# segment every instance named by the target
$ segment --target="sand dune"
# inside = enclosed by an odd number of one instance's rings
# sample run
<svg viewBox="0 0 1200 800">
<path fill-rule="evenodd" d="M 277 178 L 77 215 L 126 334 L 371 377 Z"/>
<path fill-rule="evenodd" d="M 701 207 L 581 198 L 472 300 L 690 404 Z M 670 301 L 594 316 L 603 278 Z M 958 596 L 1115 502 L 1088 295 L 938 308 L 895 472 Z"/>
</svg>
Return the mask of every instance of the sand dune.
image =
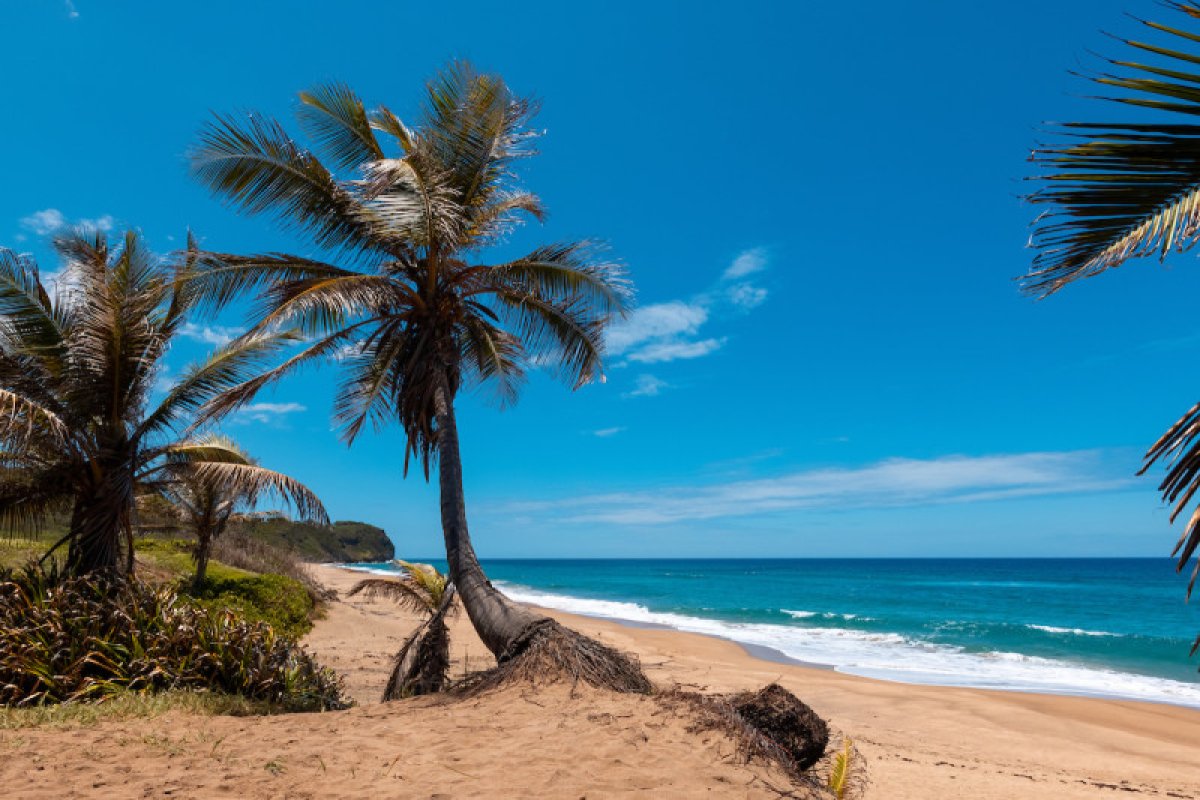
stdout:
<svg viewBox="0 0 1200 800">
<path fill-rule="evenodd" d="M 743 765 L 723 734 L 690 732 L 691 718 L 650 698 L 610 695 L 576 687 L 520 688 L 452 704 L 427 698 L 381 705 L 375 702 L 387 675 L 388 661 L 412 623 L 387 602 L 353 599 L 336 602 L 308 639 L 323 661 L 347 675 L 347 686 L 361 706 L 345 712 L 260 718 L 200 717 L 173 714 L 149 720 L 110 721 L 70 731 L 41 729 L 0 732 L 0 781 L 6 797 L 174 797 L 322 798 L 375 796 L 413 798 L 506 797 L 593 798 L 639 796 L 761 798 L 788 797 L 786 777 L 761 765 Z M 636 629 L 605 621 L 554 614 L 565 622 L 639 655 L 655 682 L 714 691 L 747 690 L 777 679 L 854 738 L 867 761 L 871 798 L 1007 798 L 1200 797 L 1200 711 L 1139 703 L 902 685 L 754 659 L 733 643 L 674 631 Z M 487 665 L 486 651 L 461 619 L 453 626 L 455 671 Z M 322 566 L 320 578 L 342 591 L 358 578 L 353 573 Z"/>
</svg>

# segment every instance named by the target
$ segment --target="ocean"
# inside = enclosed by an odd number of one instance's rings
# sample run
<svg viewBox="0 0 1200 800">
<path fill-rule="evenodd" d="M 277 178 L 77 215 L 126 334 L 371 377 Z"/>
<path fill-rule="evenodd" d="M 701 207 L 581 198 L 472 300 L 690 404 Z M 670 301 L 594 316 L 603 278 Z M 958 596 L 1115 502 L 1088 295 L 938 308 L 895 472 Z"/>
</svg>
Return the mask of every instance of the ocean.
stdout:
<svg viewBox="0 0 1200 800">
<path fill-rule="evenodd" d="M 1189 658 L 1189 649 L 1200 629 L 1200 602 L 1184 604 L 1185 582 L 1168 559 L 787 559 L 489 560 L 483 566 L 497 587 L 514 599 L 570 612 L 719 636 L 805 663 L 827 666 L 845 673 L 904 682 L 1124 698 L 1200 707 L 1200 656 Z M 384 573 L 392 568 L 388 564 L 354 564 L 354 568 Z"/>
</svg>

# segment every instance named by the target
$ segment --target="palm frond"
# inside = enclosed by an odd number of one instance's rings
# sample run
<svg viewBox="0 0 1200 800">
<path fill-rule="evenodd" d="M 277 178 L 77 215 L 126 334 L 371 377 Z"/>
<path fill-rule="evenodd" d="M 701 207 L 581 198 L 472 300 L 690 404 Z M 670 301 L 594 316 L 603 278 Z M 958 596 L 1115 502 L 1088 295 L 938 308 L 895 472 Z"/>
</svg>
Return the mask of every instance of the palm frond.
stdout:
<svg viewBox="0 0 1200 800">
<path fill-rule="evenodd" d="M 1167 472 L 1159 487 L 1165 501 L 1173 506 L 1170 517 L 1172 523 L 1185 510 L 1200 488 L 1200 404 L 1196 404 L 1179 419 L 1147 452 L 1144 465 L 1138 474 L 1144 474 L 1161 458 L 1168 462 Z M 1171 555 L 1178 557 L 1177 571 L 1182 571 L 1200 547 L 1200 506 L 1189 518 Z M 1200 558 L 1189 578 L 1187 593 L 1189 599 L 1200 573 Z"/>
<path fill-rule="evenodd" d="M 1172 250 L 1181 252 L 1195 245 L 1200 233 L 1200 123 L 1067 123 L 1054 129 L 1063 143 L 1035 150 L 1032 159 L 1043 171 L 1035 178 L 1046 185 L 1028 197 L 1031 203 L 1050 206 L 1037 220 L 1031 243 L 1037 250 L 1031 271 L 1023 278 L 1023 290 L 1044 297 L 1076 280 L 1101 273 L 1135 258 L 1157 255 L 1162 260 Z M 1174 70 L 1128 60 L 1110 62 L 1126 74 L 1096 76 L 1095 82 L 1124 92 L 1107 100 L 1192 117 L 1200 115 L 1200 74 L 1186 69 Z M 1176 64 L 1195 65 L 1198 59 L 1185 51 L 1123 39 L 1126 46 Z M 1200 40 L 1195 33 L 1155 23 L 1146 23 L 1149 27 L 1190 44 Z M 1193 21 L 1200 17 L 1200 5 L 1190 2 L 1167 4 Z"/>
<path fill-rule="evenodd" d="M 196 255 L 196 267 L 187 273 L 183 281 L 188 291 L 196 295 L 199 304 L 213 311 L 220 310 L 242 294 L 278 284 L 296 281 L 357 275 L 358 273 L 322 262 L 286 254 L 275 253 L 246 256 L 213 252 L 203 252 Z"/>
<path fill-rule="evenodd" d="M 328 515 L 319 498 L 301 482 L 284 474 L 250 463 L 243 463 L 231 460 L 218 460 L 220 456 L 230 454 L 229 449 L 222 453 L 218 447 L 198 445 L 187 452 L 192 458 L 186 462 L 176 462 L 170 470 L 176 476 L 214 487 L 221 492 L 234 496 L 252 507 L 265 496 L 272 496 L 292 506 L 300 517 L 324 525 L 330 524 Z M 177 456 L 183 448 L 172 449 L 171 456 Z M 207 457 L 196 457 L 203 451 Z"/>
<path fill-rule="evenodd" d="M 22 451 L 30 448 L 36 443 L 50 443 L 54 445 L 63 445 L 71 438 L 71 429 L 59 415 L 28 397 L 0 387 L 0 442 L 7 449 Z"/>
<path fill-rule="evenodd" d="M 354 585 L 348 593 L 348 597 L 361 595 L 369 599 L 381 598 L 393 601 L 401 607 L 420 614 L 431 614 L 436 611 L 438 605 L 422 585 L 410 579 L 372 578 L 363 580 Z"/>
<path fill-rule="evenodd" d="M 567 242 L 540 247 L 524 257 L 495 267 L 488 272 L 486 278 L 487 285 L 536 295 L 545 299 L 565 301 L 581 298 L 601 314 L 625 314 L 632 299 L 632 286 L 620 264 L 603 260 L 597 257 L 596 246 L 589 242 Z"/>
<path fill-rule="evenodd" d="M 526 376 L 523 364 L 528 360 L 520 339 L 486 320 L 481 313 L 467 318 L 463 323 L 462 346 L 463 364 L 474 383 L 495 388 L 495 396 L 502 408 L 515 403 Z"/>
<path fill-rule="evenodd" d="M 467 61 L 457 61 L 450 64 L 428 82 L 420 132 L 421 138 L 430 144 L 443 168 L 450 172 L 459 203 L 467 208 L 482 208 L 509 176 L 512 161 L 535 154 L 530 144 L 537 134 L 526 127 L 536 110 L 534 104 L 513 94 L 499 76 L 478 73 Z"/>
<path fill-rule="evenodd" d="M 359 203 L 312 154 L 298 147 L 275 120 L 252 114 L 240 123 L 231 118 L 218 115 L 202 131 L 199 145 L 190 155 L 192 174 L 213 192 L 249 214 L 273 213 L 282 224 L 305 230 L 319 246 L 352 250 L 373 248 L 377 241 L 358 213 Z"/>
<path fill-rule="evenodd" d="M 235 340 L 212 354 L 205 360 L 188 368 L 155 410 L 145 417 L 138 429 L 139 435 L 178 423 L 186 416 L 195 414 L 202 408 L 209 412 L 209 404 L 223 392 L 230 390 L 260 375 L 266 361 L 279 353 L 287 345 L 298 340 L 298 335 L 292 331 L 250 333 Z M 193 428 L 210 421 L 218 414 L 205 412 L 193 421 Z"/>
<path fill-rule="evenodd" d="M 264 388 L 299 370 L 310 363 L 336 357 L 358 333 L 361 328 L 375 321 L 365 320 L 346 327 L 312 344 L 300 352 L 290 357 L 274 368 L 261 372 L 237 385 L 228 388 L 209 400 L 200 410 L 197 421 L 202 423 L 223 417 L 237 410 L 249 402 Z"/>
<path fill-rule="evenodd" d="M 597 379 L 603 380 L 604 331 L 608 321 L 608 315 L 597 315 L 589 303 L 580 298 L 563 301 L 546 300 L 533 293 L 502 290 L 494 293 L 504 315 L 514 327 L 531 358 L 552 368 L 567 384 L 576 389 Z"/>
<path fill-rule="evenodd" d="M 37 264 L 30 258 L 0 247 L 0 337 L 9 351 L 46 359 L 50 358 L 60 365 L 65 346 L 63 320 L 55 314 L 50 297 L 42 283 Z"/>
<path fill-rule="evenodd" d="M 347 85 L 339 83 L 331 83 L 317 86 L 300 94 L 301 105 L 297 116 L 303 130 L 315 143 L 335 169 L 349 169 L 358 167 L 366 162 L 379 160 L 385 157 L 373 133 L 369 118 L 361 100 Z"/>
</svg>

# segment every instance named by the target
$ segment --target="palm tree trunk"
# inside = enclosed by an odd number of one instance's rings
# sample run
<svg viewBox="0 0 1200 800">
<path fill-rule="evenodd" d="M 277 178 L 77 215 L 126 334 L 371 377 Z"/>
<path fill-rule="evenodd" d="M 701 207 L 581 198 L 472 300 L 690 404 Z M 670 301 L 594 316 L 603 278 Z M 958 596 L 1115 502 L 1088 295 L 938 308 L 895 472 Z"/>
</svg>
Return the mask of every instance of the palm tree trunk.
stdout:
<svg viewBox="0 0 1200 800">
<path fill-rule="evenodd" d="M 196 568 L 192 587 L 194 592 L 199 592 L 203 587 L 206 577 L 207 567 L 210 557 L 212 538 L 210 531 L 204 530 L 197 533 L 197 543 L 194 553 Z"/>
<path fill-rule="evenodd" d="M 512 602 L 491 585 L 478 561 L 469 537 L 462 480 L 462 466 L 453 400 L 446 381 L 435 390 L 434 401 L 437 426 L 438 464 L 441 514 L 449 572 L 473 626 L 486 647 L 499 659 L 504 655 L 514 641 L 533 623 L 544 618 Z"/>
<path fill-rule="evenodd" d="M 121 543 L 123 514 L 119 500 L 109 495 L 102 489 L 76 497 L 70 523 L 71 537 L 66 568 L 71 575 L 82 575 L 100 572 L 117 573 L 121 567 Z"/>
</svg>

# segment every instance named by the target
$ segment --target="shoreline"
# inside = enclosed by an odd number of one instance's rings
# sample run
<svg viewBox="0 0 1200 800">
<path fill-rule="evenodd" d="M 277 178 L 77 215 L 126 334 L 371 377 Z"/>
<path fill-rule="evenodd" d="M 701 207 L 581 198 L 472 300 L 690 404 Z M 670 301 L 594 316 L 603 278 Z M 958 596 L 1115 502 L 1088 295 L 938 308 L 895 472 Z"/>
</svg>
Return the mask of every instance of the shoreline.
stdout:
<svg viewBox="0 0 1200 800">
<path fill-rule="evenodd" d="M 866 762 L 871 788 L 868 797 L 892 800 L 925 800 L 932 795 L 1002 800 L 1041 797 L 1061 799 L 1112 797 L 1114 789 L 1147 797 L 1200 797 L 1200 709 L 1141 701 L 907 683 L 856 676 L 831 669 L 764 659 L 730 639 L 665 627 L 636 625 L 539 607 L 543 612 L 582 633 L 638 657 L 646 674 L 658 686 L 717 693 L 748 691 L 776 681 L 805 701 L 841 735 L 849 736 Z M 389 657 L 412 624 L 390 603 L 352 598 L 334 604 L 337 618 L 320 624 L 307 641 L 321 661 L 348 675 L 348 687 L 363 703 L 374 703 L 387 676 Z M 452 677 L 495 664 L 461 613 L 451 624 Z M 326 565 L 312 568 L 321 581 L 344 593 L 363 573 Z"/>
<path fill-rule="evenodd" d="M 538 602 L 538 595 L 546 594 L 587 603 L 594 602 L 612 605 L 637 605 L 629 601 L 596 600 L 567 594 L 561 591 L 546 593 L 541 589 L 524 585 L 511 587 L 502 581 L 496 586 L 514 601 L 537 609 L 552 616 L 565 615 L 571 618 L 601 620 L 625 627 L 648 630 L 662 630 L 709 637 L 737 645 L 749 656 L 766 662 L 828 671 L 853 677 L 910 686 L 924 686 L 1004 692 L 1041 696 L 1141 702 L 1200 711 L 1200 696 L 1186 699 L 1144 696 L 1138 693 L 1050 684 L 1044 687 L 1025 685 L 1015 681 L 1012 685 L 973 682 L 952 673 L 921 679 L 919 670 L 874 670 L 870 667 L 844 667 L 836 663 L 797 658 L 774 646 L 739 639 L 730 633 L 689 629 L 664 622 L 628 618 L 609 613 L 584 611 L 548 606 Z M 1016 653 L 1021 658 L 1037 659 L 1053 665 L 1108 676 L 1190 687 L 1191 683 L 1172 678 Z M 396 574 L 386 570 L 358 567 L 346 564 L 309 565 L 330 567 L 357 574 Z M 696 617 L 701 621 L 721 626 L 739 624 L 715 618 Z M 675 615 L 675 612 L 655 612 L 645 609 L 650 614 Z M 1200 692 L 1200 682 L 1194 685 Z M 973 656 L 985 656 L 974 652 Z"/>
</svg>

